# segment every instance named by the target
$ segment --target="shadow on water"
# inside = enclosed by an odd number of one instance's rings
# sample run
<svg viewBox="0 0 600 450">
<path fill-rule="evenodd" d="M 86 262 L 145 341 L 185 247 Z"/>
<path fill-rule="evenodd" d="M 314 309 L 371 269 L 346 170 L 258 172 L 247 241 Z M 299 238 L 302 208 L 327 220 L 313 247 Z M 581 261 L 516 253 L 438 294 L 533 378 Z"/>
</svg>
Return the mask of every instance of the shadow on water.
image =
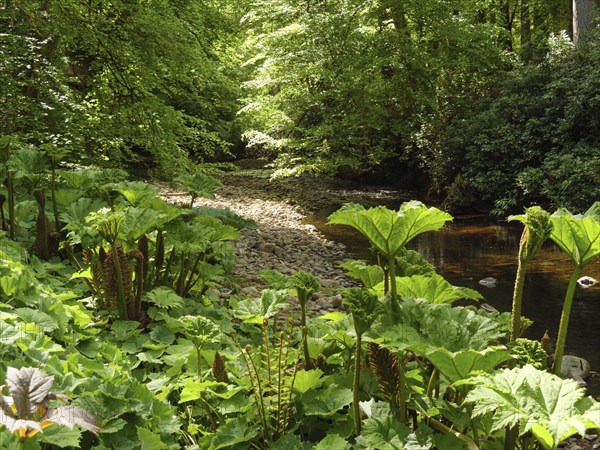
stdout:
<svg viewBox="0 0 600 450">
<path fill-rule="evenodd" d="M 520 225 L 477 220 L 473 221 L 457 221 L 439 232 L 423 234 L 410 243 L 411 248 L 420 252 L 436 267 L 437 271 L 453 284 L 476 289 L 485 297 L 486 301 L 500 311 L 511 311 L 513 286 L 516 270 L 516 261 L 521 231 Z M 571 261 L 551 243 L 547 243 L 528 266 L 524 293 L 523 314 L 534 322 L 527 332 L 526 337 L 539 340 L 547 329 L 552 339 L 556 338 L 565 293 L 572 269 Z M 600 328 L 596 322 L 600 316 L 600 284 L 588 289 L 577 288 L 571 315 L 565 352 L 586 358 L 590 363 L 593 371 L 600 372 Z M 349 252 L 358 258 L 372 260 L 372 256 L 365 239 L 358 233 L 348 227 L 325 225 L 328 215 L 333 211 L 319 211 L 306 219 L 313 224 L 328 238 L 345 244 Z M 600 376 L 592 376 L 588 381 L 588 392 L 600 400 Z M 584 274 L 600 280 L 600 261 L 595 261 L 586 267 Z M 498 280 L 498 284 L 491 289 L 479 284 L 479 279 L 492 276 Z"/>
</svg>

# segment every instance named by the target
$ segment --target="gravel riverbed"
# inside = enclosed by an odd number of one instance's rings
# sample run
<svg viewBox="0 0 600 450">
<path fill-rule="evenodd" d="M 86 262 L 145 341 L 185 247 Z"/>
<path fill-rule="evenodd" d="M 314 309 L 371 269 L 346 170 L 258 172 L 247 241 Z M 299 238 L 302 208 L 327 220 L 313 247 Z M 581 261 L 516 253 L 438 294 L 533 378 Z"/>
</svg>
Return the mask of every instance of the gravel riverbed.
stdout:
<svg viewBox="0 0 600 450">
<path fill-rule="evenodd" d="M 257 273 L 264 269 L 272 269 L 288 275 L 300 270 L 312 273 L 319 279 L 322 289 L 307 306 L 312 314 L 321 314 L 340 309 L 342 300 L 339 289 L 356 285 L 354 281 L 346 277 L 339 264 L 352 257 L 343 244 L 328 240 L 312 225 L 303 222 L 309 209 L 300 205 L 294 198 L 303 193 L 313 197 L 312 205 L 321 207 L 340 198 L 326 198 L 322 186 L 311 189 L 309 182 L 287 182 L 272 184 L 265 178 L 236 174 L 223 177 L 224 186 L 216 191 L 216 196 L 212 199 L 203 198 L 196 200 L 195 205 L 229 209 L 242 217 L 256 222 L 257 228 L 243 229 L 239 240 L 235 241 L 238 258 L 233 275 L 238 281 L 242 293 L 257 297 L 261 290 L 267 287 L 265 282 Z M 164 187 L 164 195 L 171 203 L 187 203 L 190 197 Z M 231 290 L 224 289 L 221 294 L 228 295 Z"/>
</svg>

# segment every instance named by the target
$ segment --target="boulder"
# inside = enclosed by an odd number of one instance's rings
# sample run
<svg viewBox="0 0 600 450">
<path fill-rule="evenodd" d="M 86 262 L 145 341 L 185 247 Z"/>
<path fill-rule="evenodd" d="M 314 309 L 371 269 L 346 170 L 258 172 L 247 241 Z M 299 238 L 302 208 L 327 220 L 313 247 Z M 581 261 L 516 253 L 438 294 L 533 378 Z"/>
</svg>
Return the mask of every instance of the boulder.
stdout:
<svg viewBox="0 0 600 450">
<path fill-rule="evenodd" d="M 576 356 L 570 355 L 564 355 L 562 360 L 561 369 L 561 374 L 565 377 L 573 379 L 579 383 L 583 387 L 588 384 L 584 381 L 590 374 L 590 365 L 588 361 L 582 358 Z"/>
</svg>

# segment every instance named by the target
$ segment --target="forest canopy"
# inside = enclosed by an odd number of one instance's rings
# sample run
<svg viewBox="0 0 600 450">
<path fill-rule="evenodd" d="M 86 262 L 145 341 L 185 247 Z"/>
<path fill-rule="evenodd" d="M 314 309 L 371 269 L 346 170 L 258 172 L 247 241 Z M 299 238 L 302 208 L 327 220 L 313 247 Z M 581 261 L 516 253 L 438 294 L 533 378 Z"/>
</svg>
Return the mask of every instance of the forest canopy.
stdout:
<svg viewBox="0 0 600 450">
<path fill-rule="evenodd" d="M 593 0 L 504 0 L 500 1 L 392 0 L 210 0 L 58 1 L 6 0 L 0 3 L 0 102 L 2 147 L 26 145 L 56 155 L 59 161 L 143 168 L 159 178 L 177 175 L 194 163 L 229 160 L 239 156 L 264 157 L 273 160 L 278 174 L 321 173 L 425 189 L 445 200 L 449 208 L 482 207 L 503 214 L 531 203 L 582 209 L 600 195 L 599 102 L 600 33 L 594 29 Z"/>
</svg>

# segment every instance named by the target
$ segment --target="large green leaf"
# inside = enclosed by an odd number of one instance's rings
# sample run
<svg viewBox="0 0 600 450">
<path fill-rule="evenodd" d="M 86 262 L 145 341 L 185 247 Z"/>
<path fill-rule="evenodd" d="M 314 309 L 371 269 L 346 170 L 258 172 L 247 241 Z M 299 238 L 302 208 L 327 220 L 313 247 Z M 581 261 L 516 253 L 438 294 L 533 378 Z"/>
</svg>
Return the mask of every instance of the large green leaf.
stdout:
<svg viewBox="0 0 600 450">
<path fill-rule="evenodd" d="M 467 349 L 456 352 L 451 352 L 444 348 L 439 348 L 429 352 L 424 356 L 452 383 L 466 378 L 474 372 L 478 371 L 485 372 L 490 372 L 501 363 L 512 358 L 512 355 L 502 347 L 492 347 L 479 351 L 471 349 Z"/>
<path fill-rule="evenodd" d="M 149 430 L 141 427 L 137 427 L 137 435 L 139 442 L 141 450 L 162 450 L 167 448 L 167 445 L 161 441 L 160 435 Z"/>
<path fill-rule="evenodd" d="M 384 279 L 384 273 L 380 266 L 376 265 L 367 265 L 364 261 L 358 260 L 348 260 L 339 266 L 347 270 L 347 275 L 362 282 L 364 286 L 369 289 L 374 287 L 380 283 L 382 283 Z"/>
<path fill-rule="evenodd" d="M 113 185 L 113 189 L 121 194 L 131 206 L 137 207 L 156 197 L 160 191 L 157 188 L 147 183 L 139 181 L 122 181 Z"/>
<path fill-rule="evenodd" d="M 398 314 L 384 314 L 379 323 L 367 333 L 373 338 L 383 338 L 383 345 L 395 349 L 403 349 L 410 348 L 424 354 L 432 349 L 443 347 L 451 352 L 456 352 L 466 349 L 483 350 L 496 343 L 506 334 L 510 317 L 509 313 L 492 315 L 484 311 L 466 307 L 453 307 L 448 304 L 432 304 L 423 299 L 404 298 L 400 303 Z"/>
<path fill-rule="evenodd" d="M 398 267 L 398 275 L 407 277 L 414 275 L 431 275 L 435 274 L 435 267 L 425 259 L 423 255 L 415 250 L 403 249 L 396 257 L 396 263 Z"/>
<path fill-rule="evenodd" d="M 149 208 L 129 207 L 125 213 L 125 217 L 120 229 L 120 233 L 124 236 L 127 241 L 132 242 L 138 239 L 142 235 L 157 228 L 161 221 L 161 215 Z"/>
<path fill-rule="evenodd" d="M 328 224 L 348 225 L 362 233 L 379 252 L 388 257 L 395 257 L 406 244 L 418 235 L 428 231 L 434 231 L 439 229 L 448 221 L 452 220 L 452 216 L 436 208 L 428 208 L 420 202 L 416 201 L 404 202 L 398 211 L 393 211 L 383 206 L 366 209 L 361 205 L 350 203 L 346 204 L 339 210 L 329 216 Z"/>
<path fill-rule="evenodd" d="M 212 387 L 215 389 L 219 387 L 224 385 L 224 383 L 209 380 L 205 381 L 199 381 L 193 378 L 189 378 L 185 383 L 181 392 L 179 401 L 182 403 L 196 400 L 201 398 L 205 392 L 210 391 Z"/>
<path fill-rule="evenodd" d="M 42 433 L 38 435 L 37 440 L 44 443 L 50 444 L 59 448 L 80 448 L 81 430 L 77 429 L 71 429 L 59 427 L 50 427 L 45 429 L 43 435 Z"/>
<path fill-rule="evenodd" d="M 330 434 L 320 441 L 312 450 L 347 450 L 351 448 L 351 447 L 347 440 L 338 435 L 334 434 Z"/>
<path fill-rule="evenodd" d="M 422 298 L 426 299 L 432 303 L 451 303 L 460 299 L 480 300 L 483 298 L 481 294 L 474 290 L 467 288 L 453 286 L 439 274 L 434 274 L 430 276 L 418 275 L 396 278 L 397 284 L 398 295 L 402 297 L 418 298 Z M 382 282 L 374 288 L 378 295 L 383 295 L 384 287 Z"/>
<path fill-rule="evenodd" d="M 237 229 L 248 228 L 256 228 L 257 226 L 256 222 L 250 219 L 245 219 L 229 209 L 221 208 L 215 208 L 203 206 L 193 208 L 198 214 L 215 217 L 221 220 L 222 224 L 231 226 Z"/>
<path fill-rule="evenodd" d="M 595 211 L 599 208 L 595 203 L 584 215 L 574 215 L 563 209 L 559 210 L 550 217 L 554 228 L 550 237 L 564 252 L 568 254 L 574 263 L 579 267 L 583 267 L 600 256 L 600 220 Z"/>
<path fill-rule="evenodd" d="M 178 321 L 182 326 L 182 330 L 186 336 L 198 347 L 199 347 L 207 343 L 217 341 L 221 334 L 221 329 L 215 322 L 203 316 L 186 315 L 179 318 Z"/>
<path fill-rule="evenodd" d="M 549 450 L 554 448 L 563 440 L 577 433 L 582 434 L 589 428 L 600 429 L 600 418 L 597 414 L 599 409 L 598 403 L 590 397 L 584 398 L 585 390 L 574 380 L 564 379 L 544 371 L 536 369 L 529 364 L 521 368 L 500 371 L 492 375 L 480 375 L 471 381 L 476 385 L 467 395 L 465 402 L 472 404 L 474 416 L 489 416 L 492 420 L 492 429 L 497 430 L 518 425 L 520 436 L 531 431 L 545 448 Z"/>
<path fill-rule="evenodd" d="M 394 416 L 386 416 L 381 418 L 371 418 L 366 420 L 361 434 L 356 440 L 356 444 L 353 448 L 357 450 L 431 450 L 436 449 L 436 444 L 433 431 L 422 423 L 414 432 L 407 426 L 401 423 Z"/>
<path fill-rule="evenodd" d="M 29 323 L 35 323 L 35 325 L 41 328 L 45 331 L 50 332 L 60 328 L 58 321 L 48 314 L 42 311 L 32 309 L 28 308 L 19 308 L 14 311 L 24 322 Z"/>
<path fill-rule="evenodd" d="M 234 312 L 234 316 L 244 319 L 245 322 L 250 323 L 261 324 L 264 318 L 270 318 L 278 314 L 280 310 L 284 309 L 289 307 L 287 296 L 287 291 L 283 290 L 275 290 L 269 289 L 262 291 L 260 298 L 256 298 L 246 299 L 239 302 Z"/>
<path fill-rule="evenodd" d="M 184 303 L 184 299 L 177 294 L 174 290 L 168 287 L 160 286 L 149 292 L 145 294 L 144 300 L 155 305 L 156 307 L 160 308 L 169 309 L 181 307 Z"/>
<path fill-rule="evenodd" d="M 275 442 L 271 445 L 270 450 L 300 450 L 303 448 L 300 438 L 292 433 L 287 433 L 281 437 Z"/>
<path fill-rule="evenodd" d="M 237 417 L 237 418 L 230 420 L 218 428 L 216 433 L 212 440 L 210 448 L 212 450 L 216 450 L 226 448 L 231 448 L 237 444 L 252 441 L 258 434 L 258 429 L 255 427 L 250 425 L 244 416 Z"/>
<path fill-rule="evenodd" d="M 312 389 L 316 389 L 322 385 L 325 379 L 323 377 L 323 371 L 319 369 L 313 370 L 301 370 L 296 372 L 296 374 L 293 389 L 300 393 L 304 393 Z"/>
<path fill-rule="evenodd" d="M 222 183 L 218 180 L 200 171 L 193 174 L 186 174 L 179 177 L 174 181 L 181 183 L 186 191 L 193 197 L 201 197 L 214 198 L 214 190 L 222 186 Z"/>
<path fill-rule="evenodd" d="M 312 395 L 303 397 L 304 409 L 305 414 L 309 416 L 315 415 L 320 416 L 330 416 L 334 414 L 344 407 L 350 404 L 353 399 L 353 395 L 350 389 L 341 387 L 332 383 L 326 389 L 318 391 Z"/>
</svg>

